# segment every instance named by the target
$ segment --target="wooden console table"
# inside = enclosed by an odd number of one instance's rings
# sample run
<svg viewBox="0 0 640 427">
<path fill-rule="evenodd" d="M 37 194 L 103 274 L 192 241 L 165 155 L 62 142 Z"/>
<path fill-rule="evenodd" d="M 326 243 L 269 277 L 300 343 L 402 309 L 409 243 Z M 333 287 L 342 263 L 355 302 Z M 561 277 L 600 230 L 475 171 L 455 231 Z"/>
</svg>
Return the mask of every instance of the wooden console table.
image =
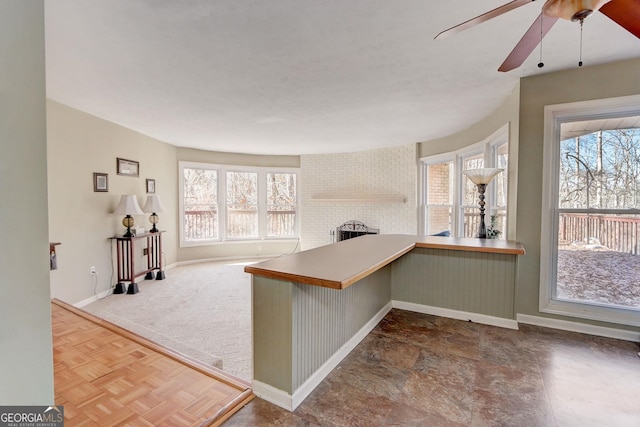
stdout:
<svg viewBox="0 0 640 427">
<path fill-rule="evenodd" d="M 125 282 L 129 282 L 126 293 L 129 294 L 135 294 L 139 292 L 138 286 L 135 279 L 143 275 L 145 280 L 162 280 L 166 278 L 162 266 L 161 258 L 162 254 L 162 231 L 151 233 L 146 233 L 136 236 L 129 237 L 119 236 L 115 236 L 110 239 L 116 242 L 117 256 L 117 267 L 118 281 L 114 290 L 113 294 L 121 294 L 125 292 Z M 146 239 L 147 249 L 146 255 L 147 265 L 145 270 L 140 271 L 136 271 L 135 263 L 136 257 L 134 251 L 134 243 L 142 239 Z"/>
</svg>

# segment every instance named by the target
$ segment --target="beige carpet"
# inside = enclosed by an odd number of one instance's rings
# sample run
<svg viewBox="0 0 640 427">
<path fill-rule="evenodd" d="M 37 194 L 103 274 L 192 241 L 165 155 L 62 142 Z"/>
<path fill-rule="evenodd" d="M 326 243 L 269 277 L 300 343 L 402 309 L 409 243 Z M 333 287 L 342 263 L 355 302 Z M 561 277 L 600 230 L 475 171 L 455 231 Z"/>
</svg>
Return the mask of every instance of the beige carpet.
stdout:
<svg viewBox="0 0 640 427">
<path fill-rule="evenodd" d="M 166 279 L 161 281 L 152 280 L 139 282 L 140 293 L 133 295 L 112 295 L 83 307 L 84 310 L 158 343 L 217 367 L 239 378 L 250 381 L 252 376 L 251 325 L 251 278 L 243 270 L 247 262 L 216 263 L 195 264 L 173 268 L 166 272 Z"/>
</svg>

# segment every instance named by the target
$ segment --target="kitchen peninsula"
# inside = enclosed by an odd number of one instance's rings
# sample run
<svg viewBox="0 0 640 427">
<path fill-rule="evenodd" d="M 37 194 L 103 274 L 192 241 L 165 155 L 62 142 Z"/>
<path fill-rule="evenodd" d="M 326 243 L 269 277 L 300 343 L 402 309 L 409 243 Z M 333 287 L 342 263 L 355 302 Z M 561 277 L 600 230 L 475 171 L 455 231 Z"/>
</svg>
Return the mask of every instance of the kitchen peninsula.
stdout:
<svg viewBox="0 0 640 427">
<path fill-rule="evenodd" d="M 254 394 L 292 411 L 371 330 L 393 308 L 403 309 L 517 329 L 514 307 L 516 270 L 519 256 L 524 254 L 523 245 L 510 241 L 406 235 L 368 235 L 266 261 L 245 267 L 245 271 L 252 274 Z"/>
</svg>

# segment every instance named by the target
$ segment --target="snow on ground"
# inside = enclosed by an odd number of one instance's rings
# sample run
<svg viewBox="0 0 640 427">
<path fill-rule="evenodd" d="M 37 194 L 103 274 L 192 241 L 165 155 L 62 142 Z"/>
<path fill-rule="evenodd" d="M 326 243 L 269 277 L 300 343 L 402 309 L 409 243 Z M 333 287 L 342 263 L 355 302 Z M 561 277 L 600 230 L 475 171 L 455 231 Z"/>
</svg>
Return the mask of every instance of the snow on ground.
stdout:
<svg viewBox="0 0 640 427">
<path fill-rule="evenodd" d="M 596 242 L 592 242 L 588 245 L 579 242 L 560 246 L 558 253 L 558 296 L 564 298 L 629 307 L 640 308 L 640 256 L 636 255 L 612 251 Z"/>
</svg>

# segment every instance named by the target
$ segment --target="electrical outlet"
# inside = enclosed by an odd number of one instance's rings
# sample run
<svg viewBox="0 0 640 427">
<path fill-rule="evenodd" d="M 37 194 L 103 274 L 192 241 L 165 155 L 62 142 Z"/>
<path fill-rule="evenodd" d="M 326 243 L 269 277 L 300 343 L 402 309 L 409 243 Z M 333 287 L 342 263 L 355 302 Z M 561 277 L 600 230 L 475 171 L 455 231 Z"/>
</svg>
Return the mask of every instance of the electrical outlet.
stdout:
<svg viewBox="0 0 640 427">
<path fill-rule="evenodd" d="M 96 270 L 95 266 L 91 266 L 90 269 L 90 273 L 91 275 L 95 275 L 96 274 Z"/>
<path fill-rule="evenodd" d="M 143 248 L 142 256 L 143 254 L 143 256 L 147 256 L 148 254 L 148 248 Z"/>
</svg>

